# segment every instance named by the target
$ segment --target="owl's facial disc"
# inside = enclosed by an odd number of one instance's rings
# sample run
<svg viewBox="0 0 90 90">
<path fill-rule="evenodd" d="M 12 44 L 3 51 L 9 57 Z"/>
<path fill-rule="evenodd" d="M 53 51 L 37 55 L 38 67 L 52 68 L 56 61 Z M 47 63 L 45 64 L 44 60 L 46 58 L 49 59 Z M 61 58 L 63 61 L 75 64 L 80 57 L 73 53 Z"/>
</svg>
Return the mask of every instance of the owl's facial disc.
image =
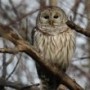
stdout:
<svg viewBox="0 0 90 90">
<path fill-rule="evenodd" d="M 49 15 L 45 15 L 44 18 L 48 20 L 50 18 Z"/>
<path fill-rule="evenodd" d="M 53 25 L 54 21 L 50 19 L 52 18 L 48 15 L 45 15 L 44 18 L 46 20 L 47 24 L 54 26 Z"/>
<path fill-rule="evenodd" d="M 49 24 L 52 26 L 54 26 L 54 21 L 53 20 L 49 20 Z"/>
<path fill-rule="evenodd" d="M 54 27 L 55 26 L 60 25 L 60 23 L 61 19 L 60 21 L 61 18 L 59 14 L 59 13 L 51 11 L 49 12 L 43 12 L 41 15 L 40 20 L 43 25 L 46 24 Z"/>
<path fill-rule="evenodd" d="M 61 24 L 65 23 L 67 19 L 66 17 L 67 16 L 63 14 L 65 14 L 61 9 L 57 8 L 50 8 L 43 10 L 40 14 L 40 16 L 38 20 L 39 22 L 37 23 L 42 24 L 40 25 L 47 27 L 45 26 L 50 27 L 54 27 L 61 26 Z"/>
</svg>

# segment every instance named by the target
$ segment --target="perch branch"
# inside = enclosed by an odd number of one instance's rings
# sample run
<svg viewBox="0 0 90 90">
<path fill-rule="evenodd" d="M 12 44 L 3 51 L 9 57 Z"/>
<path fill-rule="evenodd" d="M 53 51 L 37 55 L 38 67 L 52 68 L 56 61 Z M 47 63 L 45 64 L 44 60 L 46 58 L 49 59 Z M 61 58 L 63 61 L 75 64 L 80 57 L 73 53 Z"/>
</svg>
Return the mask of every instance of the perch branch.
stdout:
<svg viewBox="0 0 90 90">
<path fill-rule="evenodd" d="M 58 69 L 57 68 L 53 68 L 49 65 L 48 64 L 48 63 L 43 62 L 43 60 L 40 55 L 39 52 L 38 54 L 34 47 L 24 40 L 16 33 L 12 30 L 13 29 L 8 26 L 0 25 L 0 36 L 11 41 L 13 43 L 14 43 L 16 47 L 20 50 L 24 52 L 30 56 L 37 62 L 43 67 L 41 68 L 43 68 L 49 73 L 50 73 L 61 81 L 62 79 L 62 84 L 63 84 L 69 88 L 71 90 L 83 90 L 81 87 L 68 76 L 63 72 L 62 72 Z"/>
</svg>

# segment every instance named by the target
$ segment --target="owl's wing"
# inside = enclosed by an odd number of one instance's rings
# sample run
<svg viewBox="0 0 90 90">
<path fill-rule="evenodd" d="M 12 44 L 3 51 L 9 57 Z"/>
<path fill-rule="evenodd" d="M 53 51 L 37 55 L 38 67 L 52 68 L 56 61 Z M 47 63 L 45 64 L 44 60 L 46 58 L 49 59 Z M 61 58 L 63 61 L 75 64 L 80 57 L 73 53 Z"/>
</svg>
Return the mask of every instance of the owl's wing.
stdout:
<svg viewBox="0 0 90 90">
<path fill-rule="evenodd" d="M 31 43 L 33 46 L 34 42 L 34 36 L 36 29 L 36 28 L 35 26 L 31 32 Z"/>
</svg>

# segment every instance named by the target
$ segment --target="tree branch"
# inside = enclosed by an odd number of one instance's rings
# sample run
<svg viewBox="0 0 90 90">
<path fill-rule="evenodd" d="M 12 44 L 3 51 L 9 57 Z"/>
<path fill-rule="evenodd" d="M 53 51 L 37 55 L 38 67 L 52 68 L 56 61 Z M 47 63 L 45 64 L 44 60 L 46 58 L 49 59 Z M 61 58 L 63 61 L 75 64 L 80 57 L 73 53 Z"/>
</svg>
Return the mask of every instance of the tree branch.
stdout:
<svg viewBox="0 0 90 90">
<path fill-rule="evenodd" d="M 8 26 L 0 25 L 0 35 L 4 38 L 9 40 L 13 43 L 14 43 L 16 47 L 20 50 L 24 52 L 30 56 L 37 62 L 43 67 L 41 68 L 44 68 L 50 75 L 50 73 L 61 81 L 62 81 L 62 85 L 63 84 L 69 88 L 71 90 L 83 90 L 81 87 L 68 76 L 63 72 L 62 73 L 59 69 L 55 68 L 51 68 L 53 67 L 51 66 L 47 63 L 43 62 L 44 61 L 43 58 L 41 58 L 39 53 L 36 51 L 34 47 L 24 40 L 16 33 L 12 30 L 13 29 Z"/>
<path fill-rule="evenodd" d="M 0 79 L 0 86 L 4 86 L 9 87 L 20 90 L 24 90 L 24 88 L 31 88 L 34 86 L 38 86 L 40 84 L 29 85 L 21 84 L 17 82 L 6 81 L 5 79 L 1 78 Z M 32 89 L 28 89 L 30 90 Z"/>
<path fill-rule="evenodd" d="M 80 71 L 82 75 L 86 76 L 89 81 L 90 81 L 90 73 L 88 73 L 84 71 L 80 68 L 77 66 L 73 64 L 70 65 L 77 70 L 79 70 Z"/>
<path fill-rule="evenodd" d="M 0 48 L 0 53 L 4 53 L 15 54 L 19 52 L 20 52 L 22 51 L 18 50 L 18 48 Z"/>
<path fill-rule="evenodd" d="M 66 23 L 69 27 L 77 32 L 82 34 L 88 37 L 90 37 L 90 31 L 86 30 L 85 30 L 71 21 L 67 21 Z"/>
<path fill-rule="evenodd" d="M 49 5 L 52 6 L 57 6 L 57 0 L 49 0 Z"/>
</svg>

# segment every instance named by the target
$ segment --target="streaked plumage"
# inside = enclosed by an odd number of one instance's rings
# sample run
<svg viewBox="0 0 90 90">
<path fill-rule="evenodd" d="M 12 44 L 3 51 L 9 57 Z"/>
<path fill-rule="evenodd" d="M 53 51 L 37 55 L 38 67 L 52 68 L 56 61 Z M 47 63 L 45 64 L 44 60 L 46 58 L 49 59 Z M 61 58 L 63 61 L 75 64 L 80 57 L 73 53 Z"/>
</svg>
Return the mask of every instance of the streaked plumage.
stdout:
<svg viewBox="0 0 90 90">
<path fill-rule="evenodd" d="M 46 9 L 42 10 L 41 11 L 38 16 L 37 18 L 37 22 L 36 27 L 34 30 L 34 33 L 35 31 L 33 38 L 34 36 L 34 39 L 33 44 L 38 51 L 41 55 L 44 60 L 44 62 L 48 63 L 53 67 L 51 68 L 55 67 L 59 68 L 64 71 L 66 70 L 68 66 L 70 61 L 72 58 L 75 48 L 75 38 L 74 31 L 72 30 L 65 24 L 67 20 L 68 20 L 66 15 L 62 9 L 55 7 L 47 7 Z"/>
</svg>

